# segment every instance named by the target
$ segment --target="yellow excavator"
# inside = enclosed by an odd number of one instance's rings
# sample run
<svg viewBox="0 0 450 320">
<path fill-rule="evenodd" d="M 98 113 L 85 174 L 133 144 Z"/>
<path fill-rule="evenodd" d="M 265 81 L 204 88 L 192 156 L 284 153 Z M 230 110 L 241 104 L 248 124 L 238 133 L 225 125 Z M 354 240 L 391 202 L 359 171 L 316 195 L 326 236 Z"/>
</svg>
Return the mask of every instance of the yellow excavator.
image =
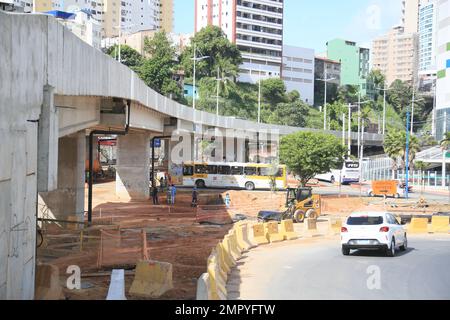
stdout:
<svg viewBox="0 0 450 320">
<path fill-rule="evenodd" d="M 258 215 L 258 222 L 280 221 L 290 219 L 297 223 L 303 223 L 305 218 L 316 219 L 321 215 L 321 195 L 314 195 L 311 187 L 302 187 L 298 188 L 288 188 L 286 197 L 285 212 L 260 211 Z"/>
</svg>

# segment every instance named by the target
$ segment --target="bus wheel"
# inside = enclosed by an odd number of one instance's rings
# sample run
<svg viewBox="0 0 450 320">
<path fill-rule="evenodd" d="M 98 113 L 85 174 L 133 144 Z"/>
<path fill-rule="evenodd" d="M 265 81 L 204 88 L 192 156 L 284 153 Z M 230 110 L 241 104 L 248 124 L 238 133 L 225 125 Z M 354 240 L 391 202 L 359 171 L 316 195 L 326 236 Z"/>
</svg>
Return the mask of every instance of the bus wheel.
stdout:
<svg viewBox="0 0 450 320">
<path fill-rule="evenodd" d="M 255 184 L 252 182 L 247 182 L 245 185 L 246 190 L 250 191 L 254 191 L 255 189 Z"/>
<path fill-rule="evenodd" d="M 205 188 L 206 186 L 204 181 L 202 180 L 197 180 L 196 183 L 197 188 Z"/>
</svg>

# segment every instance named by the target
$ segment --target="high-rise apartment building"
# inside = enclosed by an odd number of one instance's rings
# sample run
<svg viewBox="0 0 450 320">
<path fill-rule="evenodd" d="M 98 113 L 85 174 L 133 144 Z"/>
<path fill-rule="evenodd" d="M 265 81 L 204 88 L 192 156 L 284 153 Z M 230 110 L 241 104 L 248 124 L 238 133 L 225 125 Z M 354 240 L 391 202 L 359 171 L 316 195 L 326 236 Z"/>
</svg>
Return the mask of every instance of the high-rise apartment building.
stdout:
<svg viewBox="0 0 450 320">
<path fill-rule="evenodd" d="M 101 24 L 103 37 L 109 38 L 114 37 L 119 35 L 119 27 L 121 27 L 123 33 L 134 33 L 143 30 L 158 30 L 163 29 L 168 32 L 173 31 L 173 0 L 98 0 L 94 1 L 82 0 L 34 0 L 34 11 L 39 12 L 43 12 L 53 10 L 58 10 L 72 12 L 76 12 L 82 9 L 87 10 L 91 13 L 93 18 Z"/>
<path fill-rule="evenodd" d="M 286 86 L 286 88 L 289 92 L 295 90 L 299 92 L 302 100 L 310 105 L 314 105 L 314 73 L 315 53 L 314 49 L 304 48 L 284 45 L 283 50 L 283 57 L 282 78 Z"/>
<path fill-rule="evenodd" d="M 367 78 L 370 71 L 369 61 L 370 61 L 370 49 L 360 47 L 354 42 L 341 39 L 329 40 L 327 44 L 327 58 L 341 63 L 341 68 L 340 85 L 347 85 L 360 86 L 362 95 L 367 94 Z"/>
<path fill-rule="evenodd" d="M 374 40 L 372 49 L 373 53 L 372 58 L 373 69 L 379 70 L 385 75 L 387 84 L 389 85 L 397 79 L 413 84 L 417 83 L 418 39 L 417 33 L 405 33 L 405 28 L 401 26 L 398 26 L 391 29 L 389 33 Z"/>
<path fill-rule="evenodd" d="M 437 2 L 436 41 L 436 52 L 437 56 L 436 61 L 437 72 L 436 91 L 436 108 L 437 112 L 436 123 L 436 139 L 441 140 L 445 132 L 450 132 L 450 0 L 440 0 Z"/>
<path fill-rule="evenodd" d="M 419 42 L 418 63 L 418 67 L 419 89 L 422 91 L 431 92 L 433 84 L 436 78 L 436 55 L 435 51 L 436 43 L 436 1 L 428 1 L 430 2 L 421 4 L 419 10 Z"/>
<path fill-rule="evenodd" d="M 197 32 L 209 25 L 219 26 L 224 32 L 230 41 L 236 44 L 241 51 L 244 61 L 240 68 L 239 81 L 245 82 L 256 83 L 261 79 L 275 77 L 281 77 L 281 73 L 283 44 L 283 13 L 284 5 L 283 0 L 195 0 L 195 31 Z"/>
</svg>

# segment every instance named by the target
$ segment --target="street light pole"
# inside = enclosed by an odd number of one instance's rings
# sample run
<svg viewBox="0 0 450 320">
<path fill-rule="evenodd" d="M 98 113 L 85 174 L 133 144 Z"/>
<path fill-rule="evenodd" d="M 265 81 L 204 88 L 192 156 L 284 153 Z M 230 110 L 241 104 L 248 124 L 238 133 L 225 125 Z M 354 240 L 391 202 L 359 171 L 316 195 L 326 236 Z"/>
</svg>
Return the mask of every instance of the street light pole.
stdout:
<svg viewBox="0 0 450 320">
<path fill-rule="evenodd" d="M 258 124 L 262 123 L 261 122 L 261 65 L 259 65 L 259 72 L 258 77 L 259 75 L 258 88 Z"/>
<path fill-rule="evenodd" d="M 220 82 L 222 79 L 220 77 L 220 70 L 218 66 L 217 71 L 217 86 L 216 107 L 216 115 L 219 116 L 219 96 Z"/>
<path fill-rule="evenodd" d="M 407 113 L 407 118 L 406 137 L 406 148 L 405 153 L 406 157 L 406 161 L 405 167 L 406 165 L 405 172 L 406 170 L 405 187 L 405 198 L 409 200 L 409 158 L 410 130 L 409 125 L 410 127 L 410 110 L 408 106 Z"/>
<path fill-rule="evenodd" d="M 384 99 L 383 106 L 383 129 L 382 134 L 385 135 L 386 129 L 386 91 L 387 93 L 386 84 L 384 89 L 384 93 L 383 97 L 384 95 L 383 101 Z"/>
<path fill-rule="evenodd" d="M 325 65 L 324 70 L 325 68 L 324 77 L 325 88 L 324 99 L 324 130 L 327 130 L 327 69 Z"/>
<path fill-rule="evenodd" d="M 196 110 L 196 63 L 197 59 L 196 54 L 196 45 L 194 42 L 194 56 L 193 61 L 194 59 L 193 77 L 193 109 Z"/>
<path fill-rule="evenodd" d="M 349 102 L 349 106 L 348 123 L 348 157 L 352 156 L 351 155 L 351 145 L 352 141 L 351 136 L 351 110 L 352 106 Z"/>
<path fill-rule="evenodd" d="M 411 118 L 411 136 L 414 132 L 414 109 L 415 105 L 414 107 L 415 99 L 415 91 L 413 87 L 412 103 L 412 107 L 411 111 L 412 109 Z"/>
</svg>

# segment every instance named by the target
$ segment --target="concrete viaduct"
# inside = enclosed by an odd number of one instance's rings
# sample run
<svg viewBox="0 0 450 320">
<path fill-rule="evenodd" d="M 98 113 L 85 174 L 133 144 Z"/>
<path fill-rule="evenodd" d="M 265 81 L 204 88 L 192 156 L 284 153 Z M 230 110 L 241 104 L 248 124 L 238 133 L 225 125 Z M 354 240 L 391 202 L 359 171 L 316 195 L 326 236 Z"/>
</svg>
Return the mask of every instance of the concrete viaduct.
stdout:
<svg viewBox="0 0 450 320">
<path fill-rule="evenodd" d="M 0 13 L 0 131 L 2 139 L 0 152 L 0 299 L 34 299 L 36 217 L 39 210 L 38 198 L 44 202 L 57 218 L 83 220 L 85 207 L 85 164 L 87 149 L 86 137 L 93 130 L 123 130 L 127 120 L 127 106 L 130 108 L 130 132 L 118 138 L 117 193 L 133 198 L 148 198 L 150 156 L 150 139 L 155 136 L 170 135 L 176 130 L 182 130 L 194 134 L 194 123 L 199 124 L 200 132 L 214 127 L 221 130 L 246 130 L 250 128 L 256 132 L 276 130 L 283 135 L 306 129 L 262 124 L 197 111 L 164 97 L 146 86 L 133 71 L 99 51 L 87 45 L 51 17 L 43 15 L 21 14 Z M 381 146 L 383 138 L 379 135 L 366 134 L 365 140 L 368 145 Z M 237 149 L 242 151 L 245 141 L 240 141 L 237 137 L 238 148 L 225 151 L 233 157 Z M 341 132 L 329 132 L 341 138 Z M 353 133 L 352 140 L 357 140 L 357 135 Z"/>
</svg>

